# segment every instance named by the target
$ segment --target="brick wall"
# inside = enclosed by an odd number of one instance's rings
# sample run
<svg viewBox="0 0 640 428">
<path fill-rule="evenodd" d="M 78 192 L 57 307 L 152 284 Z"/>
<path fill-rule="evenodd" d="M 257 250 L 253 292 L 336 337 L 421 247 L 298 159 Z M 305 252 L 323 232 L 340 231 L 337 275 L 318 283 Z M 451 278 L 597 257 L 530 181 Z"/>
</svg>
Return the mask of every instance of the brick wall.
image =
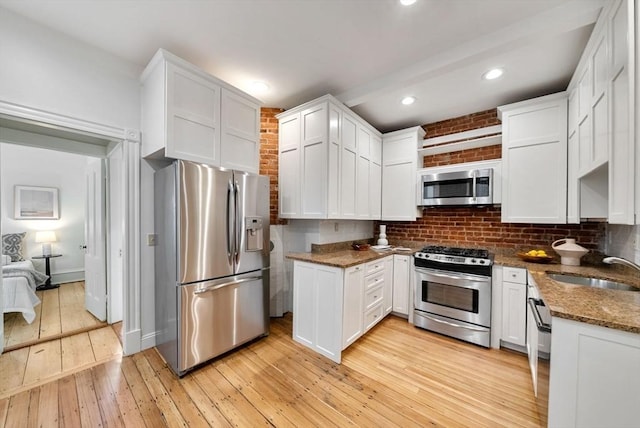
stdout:
<svg viewBox="0 0 640 428">
<path fill-rule="evenodd" d="M 260 139 L 260 174 L 269 176 L 270 180 L 270 224 L 282 224 L 287 222 L 278 218 L 278 121 L 275 116 L 285 110 L 277 108 L 261 108 Z"/>
<path fill-rule="evenodd" d="M 593 222 L 583 223 L 579 225 L 550 225 L 501 223 L 501 208 L 497 207 L 459 207 L 431 208 L 423 210 L 423 217 L 414 222 L 386 222 L 388 239 L 468 247 L 509 248 L 548 248 L 554 240 L 573 236 L 581 246 L 591 249 L 597 249 L 599 242 L 605 234 L 605 224 Z M 497 110 L 493 109 L 423 126 L 429 138 L 499 124 Z M 501 145 L 486 147 L 424 157 L 424 167 L 501 158 Z M 378 227 L 376 223 L 375 232 L 377 237 Z"/>
</svg>

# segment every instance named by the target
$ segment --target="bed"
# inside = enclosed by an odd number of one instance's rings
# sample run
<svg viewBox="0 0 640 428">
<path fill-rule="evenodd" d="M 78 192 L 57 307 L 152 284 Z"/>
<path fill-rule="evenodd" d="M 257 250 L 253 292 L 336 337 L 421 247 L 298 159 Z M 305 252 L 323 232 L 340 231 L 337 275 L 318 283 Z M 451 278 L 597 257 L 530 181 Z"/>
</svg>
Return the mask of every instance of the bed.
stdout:
<svg viewBox="0 0 640 428">
<path fill-rule="evenodd" d="M 41 303 L 35 292 L 37 286 L 47 281 L 47 276 L 35 270 L 31 261 L 27 260 L 5 263 L 3 259 L 2 273 L 3 277 L 3 313 L 17 312 L 21 312 L 24 318 L 27 323 L 32 323 L 36 316 L 34 307 Z"/>
</svg>

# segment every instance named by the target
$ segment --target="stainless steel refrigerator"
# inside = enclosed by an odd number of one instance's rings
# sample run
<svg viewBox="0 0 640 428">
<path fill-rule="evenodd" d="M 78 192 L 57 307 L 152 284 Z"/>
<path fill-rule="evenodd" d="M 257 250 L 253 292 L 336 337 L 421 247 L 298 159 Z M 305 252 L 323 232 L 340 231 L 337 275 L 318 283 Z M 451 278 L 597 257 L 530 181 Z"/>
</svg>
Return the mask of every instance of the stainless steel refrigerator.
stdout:
<svg viewBox="0 0 640 428">
<path fill-rule="evenodd" d="M 155 172 L 154 185 L 156 246 L 155 251 L 155 293 L 156 347 L 177 375 L 182 375 L 194 367 L 258 337 L 267 335 L 269 330 L 269 182 L 268 177 L 236 171 L 226 170 L 187 161 L 175 161 L 170 165 Z"/>
</svg>

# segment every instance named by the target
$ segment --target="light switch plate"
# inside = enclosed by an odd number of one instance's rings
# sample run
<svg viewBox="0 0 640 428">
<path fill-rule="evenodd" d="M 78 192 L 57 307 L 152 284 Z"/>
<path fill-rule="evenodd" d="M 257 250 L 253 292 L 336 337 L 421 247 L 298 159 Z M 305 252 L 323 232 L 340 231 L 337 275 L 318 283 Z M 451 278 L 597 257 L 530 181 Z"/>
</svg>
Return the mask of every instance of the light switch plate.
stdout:
<svg viewBox="0 0 640 428">
<path fill-rule="evenodd" d="M 147 234 L 147 245 L 150 246 L 156 246 L 157 244 L 157 235 L 155 234 Z"/>
</svg>

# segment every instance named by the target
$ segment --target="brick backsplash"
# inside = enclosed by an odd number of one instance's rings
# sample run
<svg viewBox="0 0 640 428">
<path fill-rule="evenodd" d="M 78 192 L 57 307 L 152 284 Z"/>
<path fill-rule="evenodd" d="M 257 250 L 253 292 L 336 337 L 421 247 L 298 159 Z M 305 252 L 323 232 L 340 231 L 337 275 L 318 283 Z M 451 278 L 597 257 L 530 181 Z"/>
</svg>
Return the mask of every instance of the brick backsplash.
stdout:
<svg viewBox="0 0 640 428">
<path fill-rule="evenodd" d="M 501 207 L 445 207 L 431 208 L 423 210 L 423 217 L 414 222 L 375 222 L 374 232 L 377 237 L 378 225 L 382 223 L 387 225 L 387 236 L 390 241 L 409 241 L 467 247 L 508 248 L 520 249 L 533 248 L 549 248 L 553 241 L 568 237 L 574 237 L 580 245 L 590 249 L 599 249 L 604 239 L 605 231 L 605 223 L 589 222 L 577 225 L 521 224 L 501 222 Z M 497 108 L 422 126 L 426 133 L 425 139 L 500 124 L 497 114 Z M 424 157 L 423 167 L 427 167 L 501 158 L 501 144 L 485 147 Z"/>
<path fill-rule="evenodd" d="M 589 249 L 597 249 L 605 233 L 605 223 L 589 222 L 575 225 L 563 224 L 556 225 L 501 223 L 501 207 L 443 207 L 424 209 L 423 217 L 414 222 L 377 222 L 375 226 L 376 237 L 378 232 L 378 224 L 387 224 L 387 237 L 392 242 L 396 240 L 466 247 L 509 248 L 521 249 L 548 248 L 554 240 L 570 237 L 575 238 L 579 244 Z"/>
<path fill-rule="evenodd" d="M 260 174 L 269 176 L 270 180 L 270 224 L 283 224 L 287 221 L 278 218 L 278 121 L 275 116 L 285 110 L 278 108 L 261 108 L 260 139 Z"/>
</svg>

